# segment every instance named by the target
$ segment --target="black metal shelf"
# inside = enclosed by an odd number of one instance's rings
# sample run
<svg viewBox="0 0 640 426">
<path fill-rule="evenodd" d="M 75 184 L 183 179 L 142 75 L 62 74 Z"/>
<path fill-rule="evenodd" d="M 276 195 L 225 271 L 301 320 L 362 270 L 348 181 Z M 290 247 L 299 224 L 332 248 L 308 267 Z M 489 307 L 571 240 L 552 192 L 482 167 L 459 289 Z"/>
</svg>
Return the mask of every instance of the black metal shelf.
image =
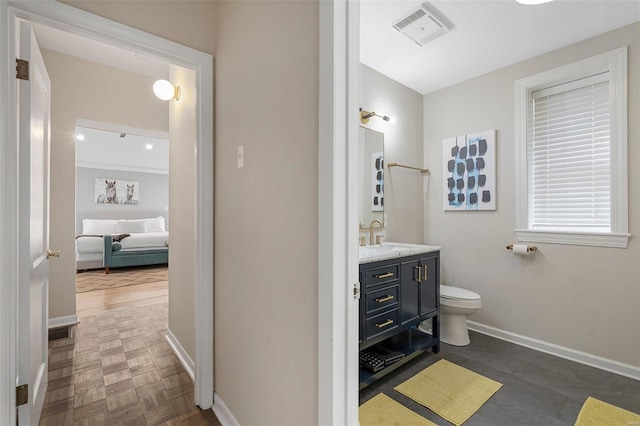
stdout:
<svg viewBox="0 0 640 426">
<path fill-rule="evenodd" d="M 398 351 L 404 353 L 405 357 L 377 372 L 373 373 L 360 367 L 360 380 L 359 389 L 362 389 L 375 381 L 388 374 L 430 349 L 434 348 L 435 353 L 439 352 L 439 340 L 428 334 L 421 332 L 417 328 L 413 327 L 405 331 L 397 334 L 378 344 L 391 351 Z"/>
</svg>

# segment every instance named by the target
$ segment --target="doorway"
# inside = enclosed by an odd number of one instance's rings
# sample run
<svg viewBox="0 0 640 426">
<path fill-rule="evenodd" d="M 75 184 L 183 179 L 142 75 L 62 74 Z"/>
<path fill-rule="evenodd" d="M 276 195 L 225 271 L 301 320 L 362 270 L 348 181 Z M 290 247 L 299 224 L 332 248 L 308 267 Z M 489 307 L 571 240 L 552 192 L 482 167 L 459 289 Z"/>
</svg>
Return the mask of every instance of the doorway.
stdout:
<svg viewBox="0 0 640 426">
<path fill-rule="evenodd" d="M 0 8 L 0 17 L 11 41 L 16 18 L 55 26 L 60 29 L 82 34 L 137 52 L 169 61 L 176 70 L 191 70 L 198 78 L 194 81 L 190 103 L 193 112 L 192 129 L 197 154 L 192 168 L 197 177 L 194 191 L 197 195 L 190 211 L 196 214 L 190 219 L 196 231 L 193 245 L 197 250 L 189 266 L 194 277 L 193 296 L 190 301 L 194 313 L 193 324 L 193 355 L 195 387 L 195 402 L 202 408 L 210 408 L 213 400 L 213 272 L 211 266 L 213 257 L 212 226 L 213 203 L 212 190 L 213 173 L 211 165 L 212 153 L 212 61 L 211 56 L 56 2 L 31 4 L 21 2 L 8 4 L 4 1 Z M 9 306 L 18 299 L 16 291 L 9 284 L 17 280 L 17 271 L 10 265 L 3 278 L 3 292 L 8 295 Z M 0 119 L 5 129 L 14 129 L 17 118 L 11 104 L 16 100 L 8 96 L 1 111 L 2 115 Z M 14 414 L 11 407 L 15 405 L 15 393 L 3 387 L 1 400 L 7 401 L 0 410 L 4 418 L 13 419 Z M 11 69 L 10 62 L 15 55 L 10 44 L 8 50 L 2 50 L 2 68 L 4 73 Z M 9 377 L 15 377 L 15 365 L 10 356 L 2 360 L 2 373 Z M 6 142 L 8 159 L 18 151 L 7 131 L 2 137 Z M 10 231 L 3 252 L 13 249 L 20 244 L 14 232 Z M 11 229 L 11 217 L 15 224 L 16 217 L 9 206 L 5 206 L 2 213 L 3 218 L 10 218 L 7 228 Z M 15 333 L 8 333 L 8 347 L 16 348 L 18 342 Z M 11 87 L 16 84 L 8 77 L 1 88 L 8 93 L 12 93 Z M 8 182 L 19 183 L 17 174 L 8 169 L 6 176 Z M 196 92 L 200 102 L 194 102 Z M 12 193 L 8 188 L 7 192 L 10 197 Z"/>
<path fill-rule="evenodd" d="M 75 191 L 75 266 L 76 294 L 126 287 L 151 282 L 168 281 L 169 237 L 169 145 L 168 134 L 160 135 L 156 132 L 119 125 L 78 120 L 76 128 Z M 165 121 L 168 128 L 168 109 L 158 116 L 158 122 Z M 111 234 L 111 238 L 105 242 L 104 234 Z"/>
</svg>

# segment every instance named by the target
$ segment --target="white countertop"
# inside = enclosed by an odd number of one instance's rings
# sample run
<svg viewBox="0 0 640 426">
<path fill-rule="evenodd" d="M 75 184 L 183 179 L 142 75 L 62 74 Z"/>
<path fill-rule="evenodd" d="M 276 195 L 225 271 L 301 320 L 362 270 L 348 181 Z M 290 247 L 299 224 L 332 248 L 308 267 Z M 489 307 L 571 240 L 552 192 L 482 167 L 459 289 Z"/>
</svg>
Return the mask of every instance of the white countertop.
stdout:
<svg viewBox="0 0 640 426">
<path fill-rule="evenodd" d="M 413 244 L 390 242 L 384 242 L 380 245 L 360 246 L 359 249 L 359 262 L 360 264 L 412 255 L 432 252 L 441 250 L 442 248 L 438 246 Z"/>
</svg>

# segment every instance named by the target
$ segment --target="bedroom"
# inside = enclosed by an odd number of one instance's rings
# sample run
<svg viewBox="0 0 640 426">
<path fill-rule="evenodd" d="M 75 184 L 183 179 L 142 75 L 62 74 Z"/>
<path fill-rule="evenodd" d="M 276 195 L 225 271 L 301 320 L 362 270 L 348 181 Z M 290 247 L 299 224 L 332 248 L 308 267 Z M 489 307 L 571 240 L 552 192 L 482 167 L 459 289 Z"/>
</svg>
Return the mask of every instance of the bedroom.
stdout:
<svg viewBox="0 0 640 426">
<path fill-rule="evenodd" d="M 111 126 L 101 123 L 82 123 L 86 126 L 78 126 L 76 134 L 76 255 L 77 285 L 87 277 L 79 272 L 91 270 L 90 274 L 100 279 L 94 269 L 103 269 L 108 274 L 111 267 L 134 267 L 166 264 L 168 260 L 168 209 L 169 161 L 167 136 L 159 132 L 151 132 L 140 129 L 125 129 L 121 126 Z M 112 236 L 112 244 L 106 245 L 102 237 L 105 233 Z M 115 130 L 107 130 L 110 126 Z"/>
</svg>

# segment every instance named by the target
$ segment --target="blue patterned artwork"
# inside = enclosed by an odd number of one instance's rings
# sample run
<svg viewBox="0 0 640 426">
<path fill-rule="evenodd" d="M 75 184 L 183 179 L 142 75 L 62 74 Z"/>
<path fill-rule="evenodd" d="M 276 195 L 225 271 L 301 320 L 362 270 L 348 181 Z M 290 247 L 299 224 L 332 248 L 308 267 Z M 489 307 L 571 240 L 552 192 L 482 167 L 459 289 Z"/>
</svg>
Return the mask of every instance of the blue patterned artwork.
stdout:
<svg viewBox="0 0 640 426">
<path fill-rule="evenodd" d="M 443 210 L 496 210 L 496 183 L 495 168 L 496 154 L 495 129 L 481 132 L 449 138 L 443 141 Z"/>
</svg>

